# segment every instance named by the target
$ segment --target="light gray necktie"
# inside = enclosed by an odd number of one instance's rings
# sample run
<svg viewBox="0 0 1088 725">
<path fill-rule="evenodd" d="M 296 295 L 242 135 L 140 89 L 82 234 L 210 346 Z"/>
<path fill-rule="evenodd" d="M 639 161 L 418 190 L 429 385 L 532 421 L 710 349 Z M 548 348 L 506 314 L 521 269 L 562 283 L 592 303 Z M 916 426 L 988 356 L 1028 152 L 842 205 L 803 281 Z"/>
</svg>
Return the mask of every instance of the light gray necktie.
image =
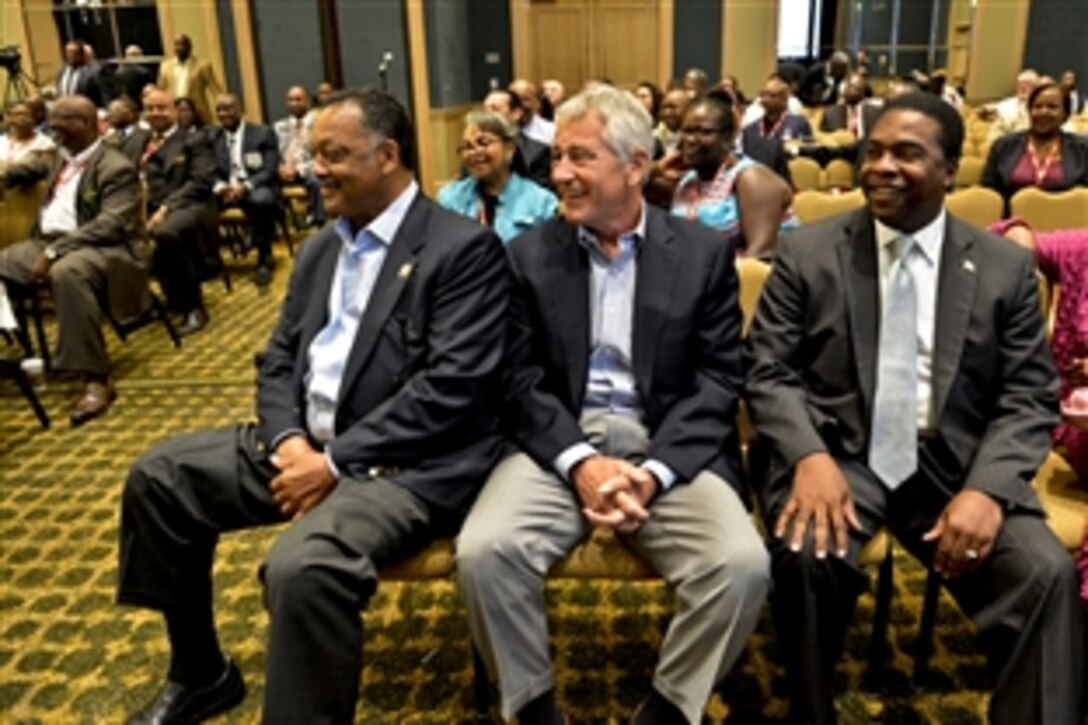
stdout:
<svg viewBox="0 0 1088 725">
<path fill-rule="evenodd" d="M 869 467 L 890 489 L 894 489 L 914 473 L 917 467 L 917 332 L 917 309 L 915 283 L 907 260 L 916 250 L 916 242 L 910 237 L 901 237 L 893 243 L 898 247 L 898 256 L 892 263 L 885 293 L 878 353 L 878 367 L 869 452 Z"/>
</svg>

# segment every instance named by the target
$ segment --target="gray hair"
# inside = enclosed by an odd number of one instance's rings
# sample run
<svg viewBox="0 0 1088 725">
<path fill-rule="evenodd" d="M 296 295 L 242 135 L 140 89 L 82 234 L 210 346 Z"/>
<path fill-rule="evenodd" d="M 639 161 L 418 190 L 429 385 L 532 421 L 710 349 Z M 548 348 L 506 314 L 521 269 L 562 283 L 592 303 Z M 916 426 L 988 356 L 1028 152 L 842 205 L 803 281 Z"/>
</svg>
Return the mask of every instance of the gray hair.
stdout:
<svg viewBox="0 0 1088 725">
<path fill-rule="evenodd" d="M 505 143 L 515 143 L 518 131 L 506 117 L 498 113 L 480 109 L 475 109 L 465 114 L 463 121 L 465 129 L 474 126 L 482 132 L 492 134 Z"/>
<path fill-rule="evenodd" d="M 599 84 L 565 101 L 557 110 L 556 119 L 558 125 L 593 115 L 597 116 L 604 124 L 603 142 L 623 163 L 630 163 L 638 152 L 642 151 L 648 159 L 652 158 L 654 146 L 651 116 L 633 94 L 604 84 Z"/>
</svg>

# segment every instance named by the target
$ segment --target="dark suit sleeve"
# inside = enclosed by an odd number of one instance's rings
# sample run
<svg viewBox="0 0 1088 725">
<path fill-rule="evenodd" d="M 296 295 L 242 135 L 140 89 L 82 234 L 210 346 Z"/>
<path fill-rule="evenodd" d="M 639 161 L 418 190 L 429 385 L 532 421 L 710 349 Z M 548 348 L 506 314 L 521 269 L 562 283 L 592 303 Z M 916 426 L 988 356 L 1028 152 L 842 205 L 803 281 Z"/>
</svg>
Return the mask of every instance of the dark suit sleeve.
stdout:
<svg viewBox="0 0 1088 725">
<path fill-rule="evenodd" d="M 967 475 L 964 486 L 984 491 L 1006 503 L 1024 499 L 1023 489 L 1033 477 L 1051 447 L 1051 432 L 1058 419 L 1058 377 L 1045 337 L 1045 324 L 1041 316 L 1038 297 L 1038 287 L 1033 259 L 1026 253 L 1021 256 L 1016 291 L 1011 296 L 1003 319 L 994 319 L 994 332 L 998 337 L 998 362 L 1003 385 L 997 400 L 988 415 L 989 421 Z"/>
<path fill-rule="evenodd" d="M 809 413 L 806 394 L 799 370 L 804 364 L 801 354 L 805 336 L 804 328 L 805 312 L 810 301 L 805 283 L 800 272 L 796 249 L 803 249 L 806 241 L 787 234 L 779 243 L 771 273 L 763 289 L 746 345 L 749 362 L 747 394 L 754 425 L 760 436 L 767 438 L 790 466 L 812 452 L 826 451 L 826 447 Z M 816 240 L 809 239 L 807 244 L 812 245 Z"/>
<path fill-rule="evenodd" d="M 139 217 L 139 182 L 135 167 L 116 150 L 108 149 L 99 161 L 98 184 L 92 191 L 97 194 L 98 212 L 94 217 L 51 245 L 62 253 L 84 246 L 112 246 L 129 243 L 133 220 Z"/>
<path fill-rule="evenodd" d="M 212 187 L 216 179 L 216 162 L 211 145 L 203 134 L 195 134 L 187 140 L 184 147 L 188 166 L 185 182 L 166 197 L 162 204 L 173 210 L 184 208 L 191 205 L 207 203 L 210 199 Z"/>
<path fill-rule="evenodd" d="M 367 415 L 339 434 L 328 446 L 328 452 L 342 470 L 347 463 L 370 462 L 417 464 L 427 453 L 427 445 L 434 439 L 456 433 L 467 425 L 477 426 L 482 411 L 496 396 L 504 348 L 504 321 L 508 304 L 502 243 L 491 231 L 482 229 L 468 240 L 436 239 L 430 243 L 448 245 L 448 251 L 434 280 L 416 280 L 429 286 L 429 323 L 425 331 L 427 356 L 419 370 L 408 378 L 397 391 Z"/>
<path fill-rule="evenodd" d="M 1008 194 L 1007 184 L 1000 171 L 999 166 L 1004 158 L 1006 144 L 1002 143 L 1003 139 L 999 139 L 990 148 L 981 178 L 981 185 L 996 191 L 1004 197 Z"/>
<path fill-rule="evenodd" d="M 525 261 L 519 258 L 521 250 L 532 251 L 527 243 L 516 248 L 512 246 L 508 257 L 510 301 L 507 330 L 508 349 L 505 376 L 504 427 L 511 438 L 545 470 L 552 470 L 557 457 L 570 446 L 587 441 L 575 413 L 545 385 L 544 363 L 548 358 L 545 344 L 545 321 L 534 318 L 533 310 L 538 308 L 533 304 L 534 290 L 526 275 Z M 545 241 L 542 235 L 533 236 L 533 242 L 541 243 Z"/>
<path fill-rule="evenodd" d="M 249 183 L 254 187 L 263 186 L 275 187 L 277 185 L 279 161 L 279 154 L 277 138 L 274 132 L 266 126 L 250 127 L 259 130 L 260 134 L 254 134 L 257 138 L 257 144 L 243 152 L 254 151 L 260 153 L 262 160 L 261 168 L 251 173 L 247 170 Z"/>
<path fill-rule="evenodd" d="M 714 253 L 696 314 L 694 386 L 691 391 L 668 408 L 652 434 L 646 457 L 662 461 L 684 480 L 690 480 L 721 454 L 735 427 L 737 410 L 744 383 L 744 373 L 741 346 L 741 316 L 738 300 L 738 284 L 732 244 L 717 243 L 712 248 Z"/>
</svg>

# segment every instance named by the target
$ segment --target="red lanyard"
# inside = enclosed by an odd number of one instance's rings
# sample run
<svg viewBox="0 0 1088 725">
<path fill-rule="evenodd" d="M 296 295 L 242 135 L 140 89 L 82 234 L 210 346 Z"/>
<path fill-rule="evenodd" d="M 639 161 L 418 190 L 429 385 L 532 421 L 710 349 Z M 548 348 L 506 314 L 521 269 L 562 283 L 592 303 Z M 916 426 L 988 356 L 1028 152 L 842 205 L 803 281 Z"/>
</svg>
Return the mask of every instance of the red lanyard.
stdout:
<svg viewBox="0 0 1088 725">
<path fill-rule="evenodd" d="M 48 198 L 50 202 L 54 200 L 58 188 L 69 181 L 75 175 L 81 172 L 88 162 L 86 159 L 78 163 L 73 162 L 65 159 L 62 164 L 55 177 L 52 185 L 49 191 Z"/>
<path fill-rule="evenodd" d="M 1060 139 L 1054 142 L 1051 146 L 1045 158 L 1040 160 L 1029 137 L 1027 144 L 1027 148 L 1030 160 L 1035 173 L 1036 186 L 1042 186 L 1044 180 L 1048 173 L 1052 163 L 1060 159 Z"/>
<path fill-rule="evenodd" d="M 760 123 L 760 132 L 762 137 L 776 137 L 786 118 L 787 113 L 783 112 L 769 131 L 765 131 L 765 125 L 766 117 L 764 117 L 764 123 Z"/>
</svg>

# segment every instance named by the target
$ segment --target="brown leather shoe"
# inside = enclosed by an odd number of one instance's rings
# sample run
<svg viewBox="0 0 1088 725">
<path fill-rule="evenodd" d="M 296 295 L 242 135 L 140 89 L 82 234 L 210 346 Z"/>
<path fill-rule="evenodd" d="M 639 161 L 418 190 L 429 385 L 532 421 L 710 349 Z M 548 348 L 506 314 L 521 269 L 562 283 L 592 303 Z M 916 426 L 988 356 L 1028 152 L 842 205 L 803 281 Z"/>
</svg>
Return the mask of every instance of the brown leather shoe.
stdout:
<svg viewBox="0 0 1088 725">
<path fill-rule="evenodd" d="M 92 381 L 86 383 L 85 390 L 82 396 L 76 401 L 70 414 L 70 420 L 73 427 L 77 427 L 105 413 L 109 408 L 116 396 L 116 392 L 111 382 L 98 382 Z"/>
</svg>

